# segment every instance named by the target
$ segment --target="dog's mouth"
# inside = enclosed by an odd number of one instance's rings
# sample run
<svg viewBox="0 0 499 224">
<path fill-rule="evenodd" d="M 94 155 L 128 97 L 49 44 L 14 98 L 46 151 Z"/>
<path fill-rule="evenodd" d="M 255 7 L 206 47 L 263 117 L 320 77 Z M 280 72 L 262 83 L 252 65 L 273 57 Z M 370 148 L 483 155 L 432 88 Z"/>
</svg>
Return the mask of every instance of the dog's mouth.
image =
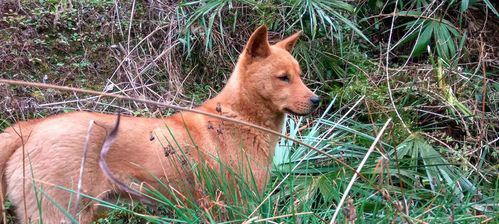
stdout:
<svg viewBox="0 0 499 224">
<path fill-rule="evenodd" d="M 300 116 L 304 116 L 309 114 L 311 112 L 303 113 L 299 113 L 292 110 L 288 108 L 284 108 L 284 111 L 289 114 Z"/>
</svg>

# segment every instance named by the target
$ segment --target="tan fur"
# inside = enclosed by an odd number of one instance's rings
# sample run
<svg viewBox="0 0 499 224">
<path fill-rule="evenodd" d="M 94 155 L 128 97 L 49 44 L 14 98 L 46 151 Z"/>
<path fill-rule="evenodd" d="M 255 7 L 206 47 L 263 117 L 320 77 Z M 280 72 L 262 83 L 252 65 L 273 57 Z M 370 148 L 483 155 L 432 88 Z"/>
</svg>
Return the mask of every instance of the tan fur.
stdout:
<svg viewBox="0 0 499 224">
<path fill-rule="evenodd" d="M 203 155 L 209 167 L 218 168 L 218 163 L 209 156 L 219 156 L 222 162 L 236 170 L 248 161 L 260 193 L 267 180 L 277 138 L 261 131 L 188 112 L 181 112 L 167 118 L 157 119 L 130 117 L 122 117 L 117 136 L 107 156 L 107 162 L 111 171 L 122 181 L 129 185 L 134 180 L 156 188 L 160 188 L 153 176 L 161 177 L 173 188 L 180 189 L 186 187 L 182 184 L 188 178 L 193 178 L 184 170 L 180 170 L 170 154 L 179 152 L 179 145 L 189 158 L 198 162 Z M 63 207 L 67 209 L 71 197 L 69 192 L 55 187 L 62 186 L 76 191 L 85 139 L 90 120 L 96 121 L 90 136 L 89 145 L 83 178 L 82 192 L 93 197 L 104 198 L 111 192 L 116 189 L 99 168 L 99 154 L 106 137 L 113 127 L 117 116 L 88 112 L 74 112 L 16 124 L 0 135 L 0 170 L 3 174 L 2 182 L 7 186 L 7 196 L 16 207 L 16 215 L 23 223 L 40 220 L 33 183 Z M 262 26 L 252 34 L 225 88 L 214 98 L 207 101 L 197 109 L 254 123 L 280 132 L 285 112 L 297 114 L 308 114 L 313 107 L 310 98 L 315 96 L 300 80 L 301 69 L 289 52 L 297 41 L 299 34 L 294 35 L 272 46 L 268 44 L 266 27 Z M 41 202 L 43 212 L 42 216 L 44 223 L 58 223 L 67 219 L 45 196 Z M 80 214 L 80 222 L 85 223 L 92 221 L 96 206 L 87 206 Z M 23 150 L 26 154 L 25 165 L 25 172 L 26 195 L 23 199 Z M 289 82 L 284 81 L 281 77 L 287 74 Z M 23 138 L 18 137 L 21 129 Z M 25 214 L 24 199 L 27 206 Z M 43 196 L 39 193 L 38 198 Z"/>
</svg>

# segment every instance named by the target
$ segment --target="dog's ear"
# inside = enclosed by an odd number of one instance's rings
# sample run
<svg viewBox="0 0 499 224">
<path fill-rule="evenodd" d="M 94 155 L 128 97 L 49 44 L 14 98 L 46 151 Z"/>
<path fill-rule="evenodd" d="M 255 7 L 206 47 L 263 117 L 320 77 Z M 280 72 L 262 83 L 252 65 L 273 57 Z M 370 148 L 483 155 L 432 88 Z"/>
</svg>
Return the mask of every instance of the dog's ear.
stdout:
<svg viewBox="0 0 499 224">
<path fill-rule="evenodd" d="M 301 33 L 303 32 L 299 31 L 283 40 L 275 44 L 275 45 L 288 51 L 289 52 L 291 52 L 296 43 L 301 35 Z"/>
<path fill-rule="evenodd" d="M 245 47 L 245 53 L 249 56 L 255 58 L 259 57 L 264 58 L 270 55 L 270 45 L 268 41 L 268 34 L 266 25 L 261 26 L 255 30 L 249 39 Z"/>
</svg>

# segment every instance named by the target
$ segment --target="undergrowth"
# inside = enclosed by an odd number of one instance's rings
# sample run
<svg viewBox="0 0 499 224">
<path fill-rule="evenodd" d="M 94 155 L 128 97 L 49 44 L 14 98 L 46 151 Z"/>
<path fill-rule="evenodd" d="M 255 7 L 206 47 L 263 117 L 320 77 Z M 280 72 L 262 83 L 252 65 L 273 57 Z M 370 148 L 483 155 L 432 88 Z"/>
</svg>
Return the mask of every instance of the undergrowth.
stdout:
<svg viewBox="0 0 499 224">
<path fill-rule="evenodd" d="M 265 0 L 129 1 L 94 0 L 90 1 L 0 1 L 0 77 L 87 88 L 187 106 L 194 106 L 215 95 L 224 85 L 247 38 L 258 25 L 268 24 L 272 43 L 298 30 L 303 30 L 302 38 L 293 51 L 302 66 L 304 79 L 323 99 L 320 109 L 309 117 L 288 117 L 283 133 L 319 148 L 336 159 L 312 153 L 304 146 L 282 139 L 277 146 L 271 180 L 263 196 L 255 196 L 248 191 L 244 200 L 220 201 L 234 190 L 225 183 L 218 182 L 217 172 L 201 166 L 195 166 L 194 175 L 211 186 L 206 186 L 208 211 L 195 200 L 180 208 L 163 196 L 150 191 L 160 202 L 157 208 L 135 202 L 102 203 L 111 208 L 102 214 L 99 223 L 188 222 L 289 222 L 318 223 L 329 222 L 354 172 L 386 120 L 392 117 L 392 122 L 361 171 L 362 176 L 356 180 L 340 213 L 339 222 L 377 223 L 394 222 L 425 223 L 492 223 L 497 221 L 498 186 L 497 157 L 499 94 L 497 49 L 498 17 L 495 1 L 457 1 L 393 0 L 389 1 Z M 0 85 L 0 130 L 19 120 L 78 110 L 127 113 L 136 116 L 158 116 L 174 112 L 154 106 L 42 89 Z"/>
</svg>

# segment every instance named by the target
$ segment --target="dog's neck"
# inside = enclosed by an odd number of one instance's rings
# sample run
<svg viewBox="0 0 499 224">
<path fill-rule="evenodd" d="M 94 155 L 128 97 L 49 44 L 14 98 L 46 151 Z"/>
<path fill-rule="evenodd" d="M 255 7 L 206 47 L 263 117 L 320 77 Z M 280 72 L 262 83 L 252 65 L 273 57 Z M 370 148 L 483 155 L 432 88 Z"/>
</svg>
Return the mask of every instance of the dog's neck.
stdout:
<svg viewBox="0 0 499 224">
<path fill-rule="evenodd" d="M 233 74 L 226 86 L 217 96 L 209 100 L 200 107 L 210 112 L 238 119 L 262 126 L 279 132 L 284 121 L 284 113 L 278 110 L 269 102 L 257 94 L 247 91 L 239 85 L 237 78 L 237 74 Z"/>
</svg>

